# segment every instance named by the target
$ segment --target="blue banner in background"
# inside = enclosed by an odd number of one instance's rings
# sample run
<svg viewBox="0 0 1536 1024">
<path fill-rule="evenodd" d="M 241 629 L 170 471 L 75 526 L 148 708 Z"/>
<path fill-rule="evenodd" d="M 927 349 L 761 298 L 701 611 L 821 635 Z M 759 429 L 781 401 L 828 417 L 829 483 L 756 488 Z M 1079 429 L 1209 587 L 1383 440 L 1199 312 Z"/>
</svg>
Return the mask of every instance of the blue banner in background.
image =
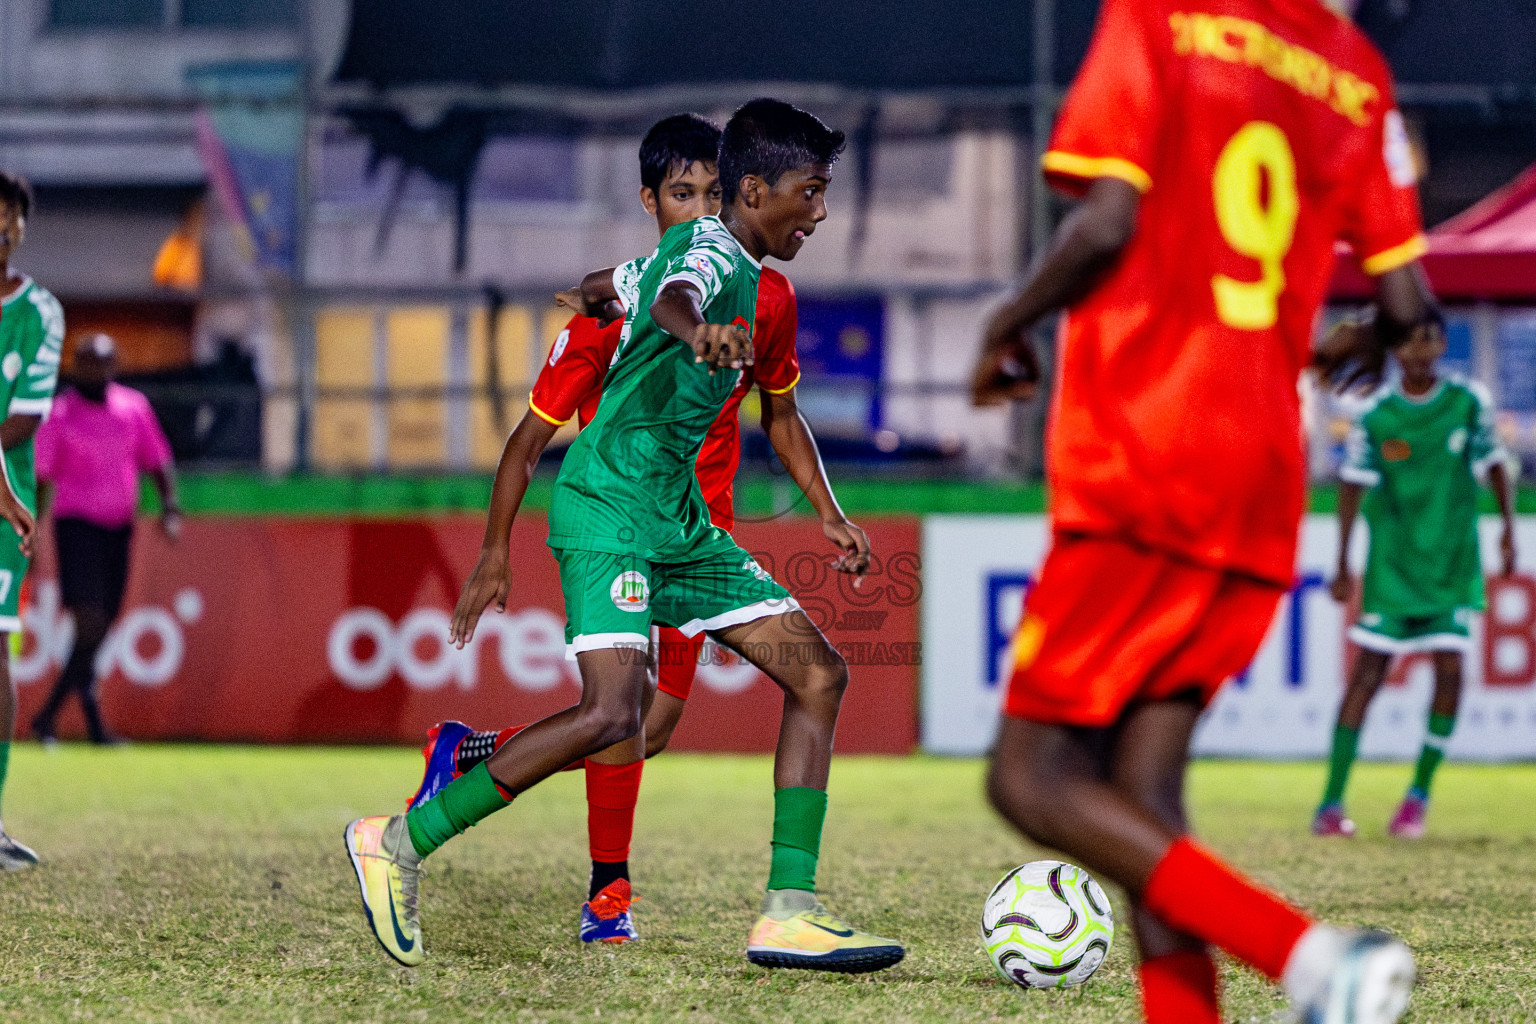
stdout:
<svg viewBox="0 0 1536 1024">
<path fill-rule="evenodd" d="M 1498 333 L 1498 404 L 1503 410 L 1513 412 L 1536 412 L 1536 312 L 1509 312 L 1500 318 Z"/>
<path fill-rule="evenodd" d="M 291 276 L 295 272 L 297 251 L 299 164 L 304 134 L 303 67 L 296 61 L 236 62 L 197 66 L 187 71 L 187 80 L 208 105 L 199 115 L 199 149 L 213 190 L 228 217 L 246 229 L 256 265 Z"/>
<path fill-rule="evenodd" d="M 878 296 L 819 298 L 799 296 L 797 347 L 803 377 L 797 392 L 801 407 L 818 431 L 863 440 L 879 429 L 882 417 L 880 385 L 883 371 L 884 337 L 884 300 Z"/>
</svg>

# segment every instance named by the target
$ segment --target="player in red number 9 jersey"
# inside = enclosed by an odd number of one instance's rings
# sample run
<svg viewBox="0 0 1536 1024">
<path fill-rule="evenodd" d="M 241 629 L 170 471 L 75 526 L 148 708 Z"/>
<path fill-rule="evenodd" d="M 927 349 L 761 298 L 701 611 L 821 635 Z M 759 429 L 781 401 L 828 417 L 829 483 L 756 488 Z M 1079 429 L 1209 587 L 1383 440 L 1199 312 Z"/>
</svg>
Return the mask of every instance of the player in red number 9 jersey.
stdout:
<svg viewBox="0 0 1536 1024">
<path fill-rule="evenodd" d="M 1406 946 L 1383 935 L 1322 926 L 1229 868 L 1188 836 L 1182 794 L 1189 740 L 1199 713 L 1222 682 L 1253 658 L 1292 575 L 1306 480 L 1297 388 L 1340 237 L 1350 242 L 1379 287 L 1376 329 L 1351 333 L 1321 361 L 1330 372 L 1352 357 L 1368 371 L 1425 316 L 1427 300 L 1413 261 L 1424 252 L 1411 157 L 1383 58 L 1349 20 L 1315 0 L 1105 0 L 1090 52 L 1067 98 L 1043 164 L 1050 183 L 1080 200 L 1024 288 L 992 318 L 972 391 L 979 405 L 1032 394 L 1039 371 L 1025 332 L 1046 312 L 1066 307 L 1048 447 L 1054 540 L 1013 645 L 1014 667 L 988 785 L 993 804 L 1021 831 L 1121 883 L 1132 897 L 1148 1023 L 1213 1024 L 1220 1020 L 1212 943 L 1280 982 L 1308 1022 L 1396 1022 L 1412 988 L 1414 962 Z"/>
</svg>

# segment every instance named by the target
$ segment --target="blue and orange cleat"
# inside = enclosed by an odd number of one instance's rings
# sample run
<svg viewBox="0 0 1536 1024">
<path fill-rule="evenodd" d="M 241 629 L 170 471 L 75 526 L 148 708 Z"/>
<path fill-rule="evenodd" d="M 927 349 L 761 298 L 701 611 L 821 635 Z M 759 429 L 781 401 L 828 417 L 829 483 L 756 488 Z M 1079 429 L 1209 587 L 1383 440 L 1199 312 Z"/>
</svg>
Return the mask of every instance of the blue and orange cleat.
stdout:
<svg viewBox="0 0 1536 1024">
<path fill-rule="evenodd" d="M 580 922 L 580 938 L 584 943 L 599 942 L 617 944 L 638 940 L 639 936 L 632 919 L 630 908 L 639 897 L 633 897 L 630 881 L 620 878 L 606 886 L 582 906 Z"/>
<path fill-rule="evenodd" d="M 474 731 L 467 725 L 456 720 L 440 723 L 429 730 L 427 742 L 422 751 L 425 763 L 423 778 L 419 788 L 407 804 L 407 810 L 414 810 L 438 794 L 447 784 L 460 776 L 457 766 L 457 750 L 463 740 Z"/>
</svg>

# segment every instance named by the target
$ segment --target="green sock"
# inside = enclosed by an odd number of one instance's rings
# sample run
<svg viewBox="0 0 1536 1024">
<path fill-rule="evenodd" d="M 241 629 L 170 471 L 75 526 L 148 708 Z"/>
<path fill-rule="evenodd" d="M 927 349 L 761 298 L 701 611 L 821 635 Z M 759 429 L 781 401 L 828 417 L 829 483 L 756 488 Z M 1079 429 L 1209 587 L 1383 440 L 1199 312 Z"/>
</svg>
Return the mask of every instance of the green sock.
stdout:
<svg viewBox="0 0 1536 1024">
<path fill-rule="evenodd" d="M 437 795 L 420 807 L 406 812 L 406 822 L 413 847 L 420 856 L 426 857 L 449 840 L 510 803 L 503 795 L 483 761 L 469 772 L 445 786 Z"/>
<path fill-rule="evenodd" d="M 1358 745 L 1360 730 L 1339 724 L 1335 729 L 1329 761 L 1329 775 L 1322 802 L 1323 806 L 1342 802 L 1350 770 L 1355 759 Z"/>
<path fill-rule="evenodd" d="M 1418 761 L 1411 789 L 1422 798 L 1427 798 L 1433 777 L 1444 757 L 1446 747 L 1455 725 L 1455 717 L 1431 713 L 1428 724 L 1426 739 Z"/>
<path fill-rule="evenodd" d="M 7 774 L 11 743 L 9 740 L 0 741 L 0 796 L 3 796 L 3 792 Z"/>
<path fill-rule="evenodd" d="M 805 787 L 791 787 L 776 790 L 770 875 L 767 886 L 769 890 L 794 889 L 814 891 L 820 841 L 827 805 L 826 791 Z"/>
</svg>

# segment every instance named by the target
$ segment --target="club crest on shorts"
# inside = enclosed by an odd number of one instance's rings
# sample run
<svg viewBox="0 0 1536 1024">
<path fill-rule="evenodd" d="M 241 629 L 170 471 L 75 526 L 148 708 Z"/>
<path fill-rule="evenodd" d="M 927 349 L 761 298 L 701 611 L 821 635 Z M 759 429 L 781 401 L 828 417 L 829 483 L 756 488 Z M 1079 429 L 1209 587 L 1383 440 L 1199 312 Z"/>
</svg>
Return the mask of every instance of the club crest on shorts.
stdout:
<svg viewBox="0 0 1536 1024">
<path fill-rule="evenodd" d="M 626 571 L 617 576 L 610 587 L 610 596 L 614 606 L 623 611 L 637 613 L 647 611 L 649 604 L 649 584 L 645 576 L 637 571 Z"/>
</svg>

